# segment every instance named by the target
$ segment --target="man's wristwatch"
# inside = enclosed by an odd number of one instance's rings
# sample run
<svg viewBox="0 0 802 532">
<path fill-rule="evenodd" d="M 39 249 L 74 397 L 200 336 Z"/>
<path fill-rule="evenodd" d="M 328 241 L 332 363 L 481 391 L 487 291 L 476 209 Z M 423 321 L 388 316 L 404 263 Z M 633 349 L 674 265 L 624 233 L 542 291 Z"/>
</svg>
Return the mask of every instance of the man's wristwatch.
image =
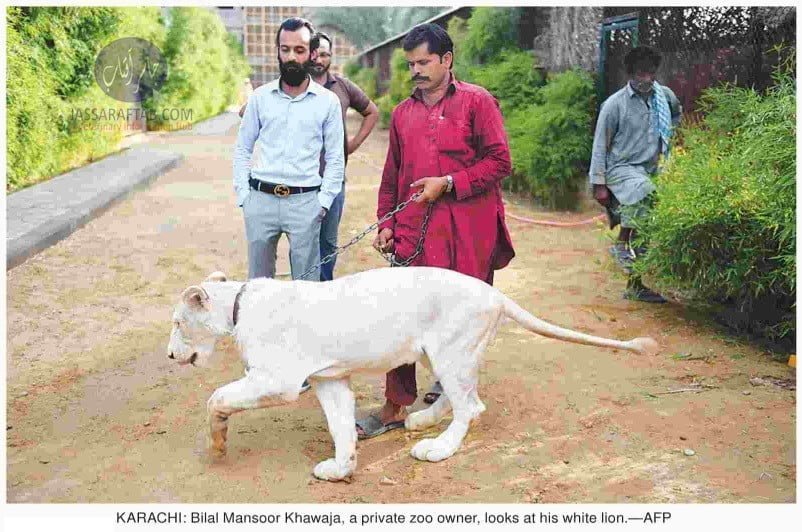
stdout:
<svg viewBox="0 0 802 532">
<path fill-rule="evenodd" d="M 450 193 L 453 189 L 453 177 L 450 175 L 446 175 L 448 176 L 445 176 L 447 180 L 447 186 L 445 191 L 446 193 Z"/>
</svg>

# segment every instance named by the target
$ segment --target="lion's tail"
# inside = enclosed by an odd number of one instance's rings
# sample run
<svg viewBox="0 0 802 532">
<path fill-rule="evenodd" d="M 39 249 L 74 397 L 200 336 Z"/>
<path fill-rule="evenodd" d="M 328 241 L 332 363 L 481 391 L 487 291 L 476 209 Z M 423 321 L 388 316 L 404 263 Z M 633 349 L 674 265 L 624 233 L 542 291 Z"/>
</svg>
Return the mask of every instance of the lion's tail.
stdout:
<svg viewBox="0 0 802 532">
<path fill-rule="evenodd" d="M 546 337 L 562 340 L 574 343 L 589 345 L 622 349 L 642 354 L 656 354 L 659 348 L 657 342 L 651 338 L 647 337 L 636 338 L 628 341 L 621 341 L 594 336 L 553 325 L 536 317 L 522 308 L 511 299 L 505 296 L 504 305 L 504 314 L 528 330 Z"/>
</svg>

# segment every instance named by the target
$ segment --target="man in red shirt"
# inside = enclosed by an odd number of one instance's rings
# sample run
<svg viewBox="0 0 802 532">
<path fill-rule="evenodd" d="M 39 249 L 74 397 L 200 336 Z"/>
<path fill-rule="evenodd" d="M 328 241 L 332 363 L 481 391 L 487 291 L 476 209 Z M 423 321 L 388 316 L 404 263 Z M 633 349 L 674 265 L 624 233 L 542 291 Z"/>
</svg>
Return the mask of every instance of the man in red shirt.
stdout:
<svg viewBox="0 0 802 532">
<path fill-rule="evenodd" d="M 456 80 L 450 70 L 453 62 L 453 43 L 446 31 L 436 24 L 423 24 L 411 29 L 402 44 L 416 89 L 413 94 L 394 109 L 391 120 L 389 147 L 379 191 L 377 214 L 380 218 L 418 191 L 423 193 L 418 200 L 381 225 L 373 246 L 382 251 L 393 252 L 399 261 L 412 256 L 420 237 L 422 224 L 429 202 L 434 202 L 422 253 L 411 265 L 448 268 L 478 278 L 492 285 L 494 270 L 504 268 L 515 255 L 506 225 L 501 193 L 501 181 L 511 170 L 509 147 L 498 102 L 488 91 L 478 86 Z M 413 404 L 417 396 L 415 364 L 398 367 L 386 375 L 386 402 L 381 411 L 357 422 L 358 437 L 365 439 L 402 426 L 407 406 Z"/>
</svg>

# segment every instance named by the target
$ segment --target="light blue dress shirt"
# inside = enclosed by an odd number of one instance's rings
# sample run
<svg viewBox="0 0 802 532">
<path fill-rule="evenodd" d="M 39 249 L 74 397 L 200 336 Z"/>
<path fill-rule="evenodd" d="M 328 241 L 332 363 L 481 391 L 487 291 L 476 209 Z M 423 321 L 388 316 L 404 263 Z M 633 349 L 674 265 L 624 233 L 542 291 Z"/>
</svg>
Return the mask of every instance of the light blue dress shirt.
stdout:
<svg viewBox="0 0 802 532">
<path fill-rule="evenodd" d="M 602 105 L 596 126 L 589 174 L 590 184 L 606 184 L 621 204 L 630 205 L 639 201 L 656 189 L 650 177 L 656 173 L 660 152 L 660 139 L 654 123 L 654 116 L 644 99 L 628 84 L 609 97 Z M 669 105 L 674 125 L 678 124 L 682 111 L 681 106 L 675 94 L 667 87 L 663 86 Z"/>
<path fill-rule="evenodd" d="M 283 92 L 277 79 L 256 89 L 249 99 L 240 126 L 233 159 L 234 187 L 238 205 L 242 206 L 245 199 L 251 191 L 248 181 L 250 177 L 271 183 L 307 187 L 321 185 L 317 200 L 328 210 L 341 189 L 344 176 L 344 133 L 341 106 L 336 95 L 310 79 L 307 91 L 294 98 Z M 325 170 L 322 178 L 319 172 L 321 150 L 325 148 Z M 259 151 L 254 163 L 252 158 L 255 148 Z"/>
</svg>

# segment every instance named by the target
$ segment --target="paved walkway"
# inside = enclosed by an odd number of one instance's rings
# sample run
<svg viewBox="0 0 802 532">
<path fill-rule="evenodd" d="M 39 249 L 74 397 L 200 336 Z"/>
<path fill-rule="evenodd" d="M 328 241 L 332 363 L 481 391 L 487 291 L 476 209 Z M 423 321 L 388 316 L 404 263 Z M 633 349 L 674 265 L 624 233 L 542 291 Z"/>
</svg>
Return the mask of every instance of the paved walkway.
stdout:
<svg viewBox="0 0 802 532">
<path fill-rule="evenodd" d="M 135 189 L 146 186 L 154 179 L 180 164 L 185 155 L 171 150 L 166 146 L 161 147 L 151 144 L 143 144 L 129 149 L 10 195 L 7 199 L 7 269 L 11 269 L 37 253 L 63 239 Z M 223 135 L 238 123 L 238 118 L 235 113 L 227 112 L 197 124 L 189 131 L 174 133 L 169 136 L 200 135 Z"/>
</svg>

